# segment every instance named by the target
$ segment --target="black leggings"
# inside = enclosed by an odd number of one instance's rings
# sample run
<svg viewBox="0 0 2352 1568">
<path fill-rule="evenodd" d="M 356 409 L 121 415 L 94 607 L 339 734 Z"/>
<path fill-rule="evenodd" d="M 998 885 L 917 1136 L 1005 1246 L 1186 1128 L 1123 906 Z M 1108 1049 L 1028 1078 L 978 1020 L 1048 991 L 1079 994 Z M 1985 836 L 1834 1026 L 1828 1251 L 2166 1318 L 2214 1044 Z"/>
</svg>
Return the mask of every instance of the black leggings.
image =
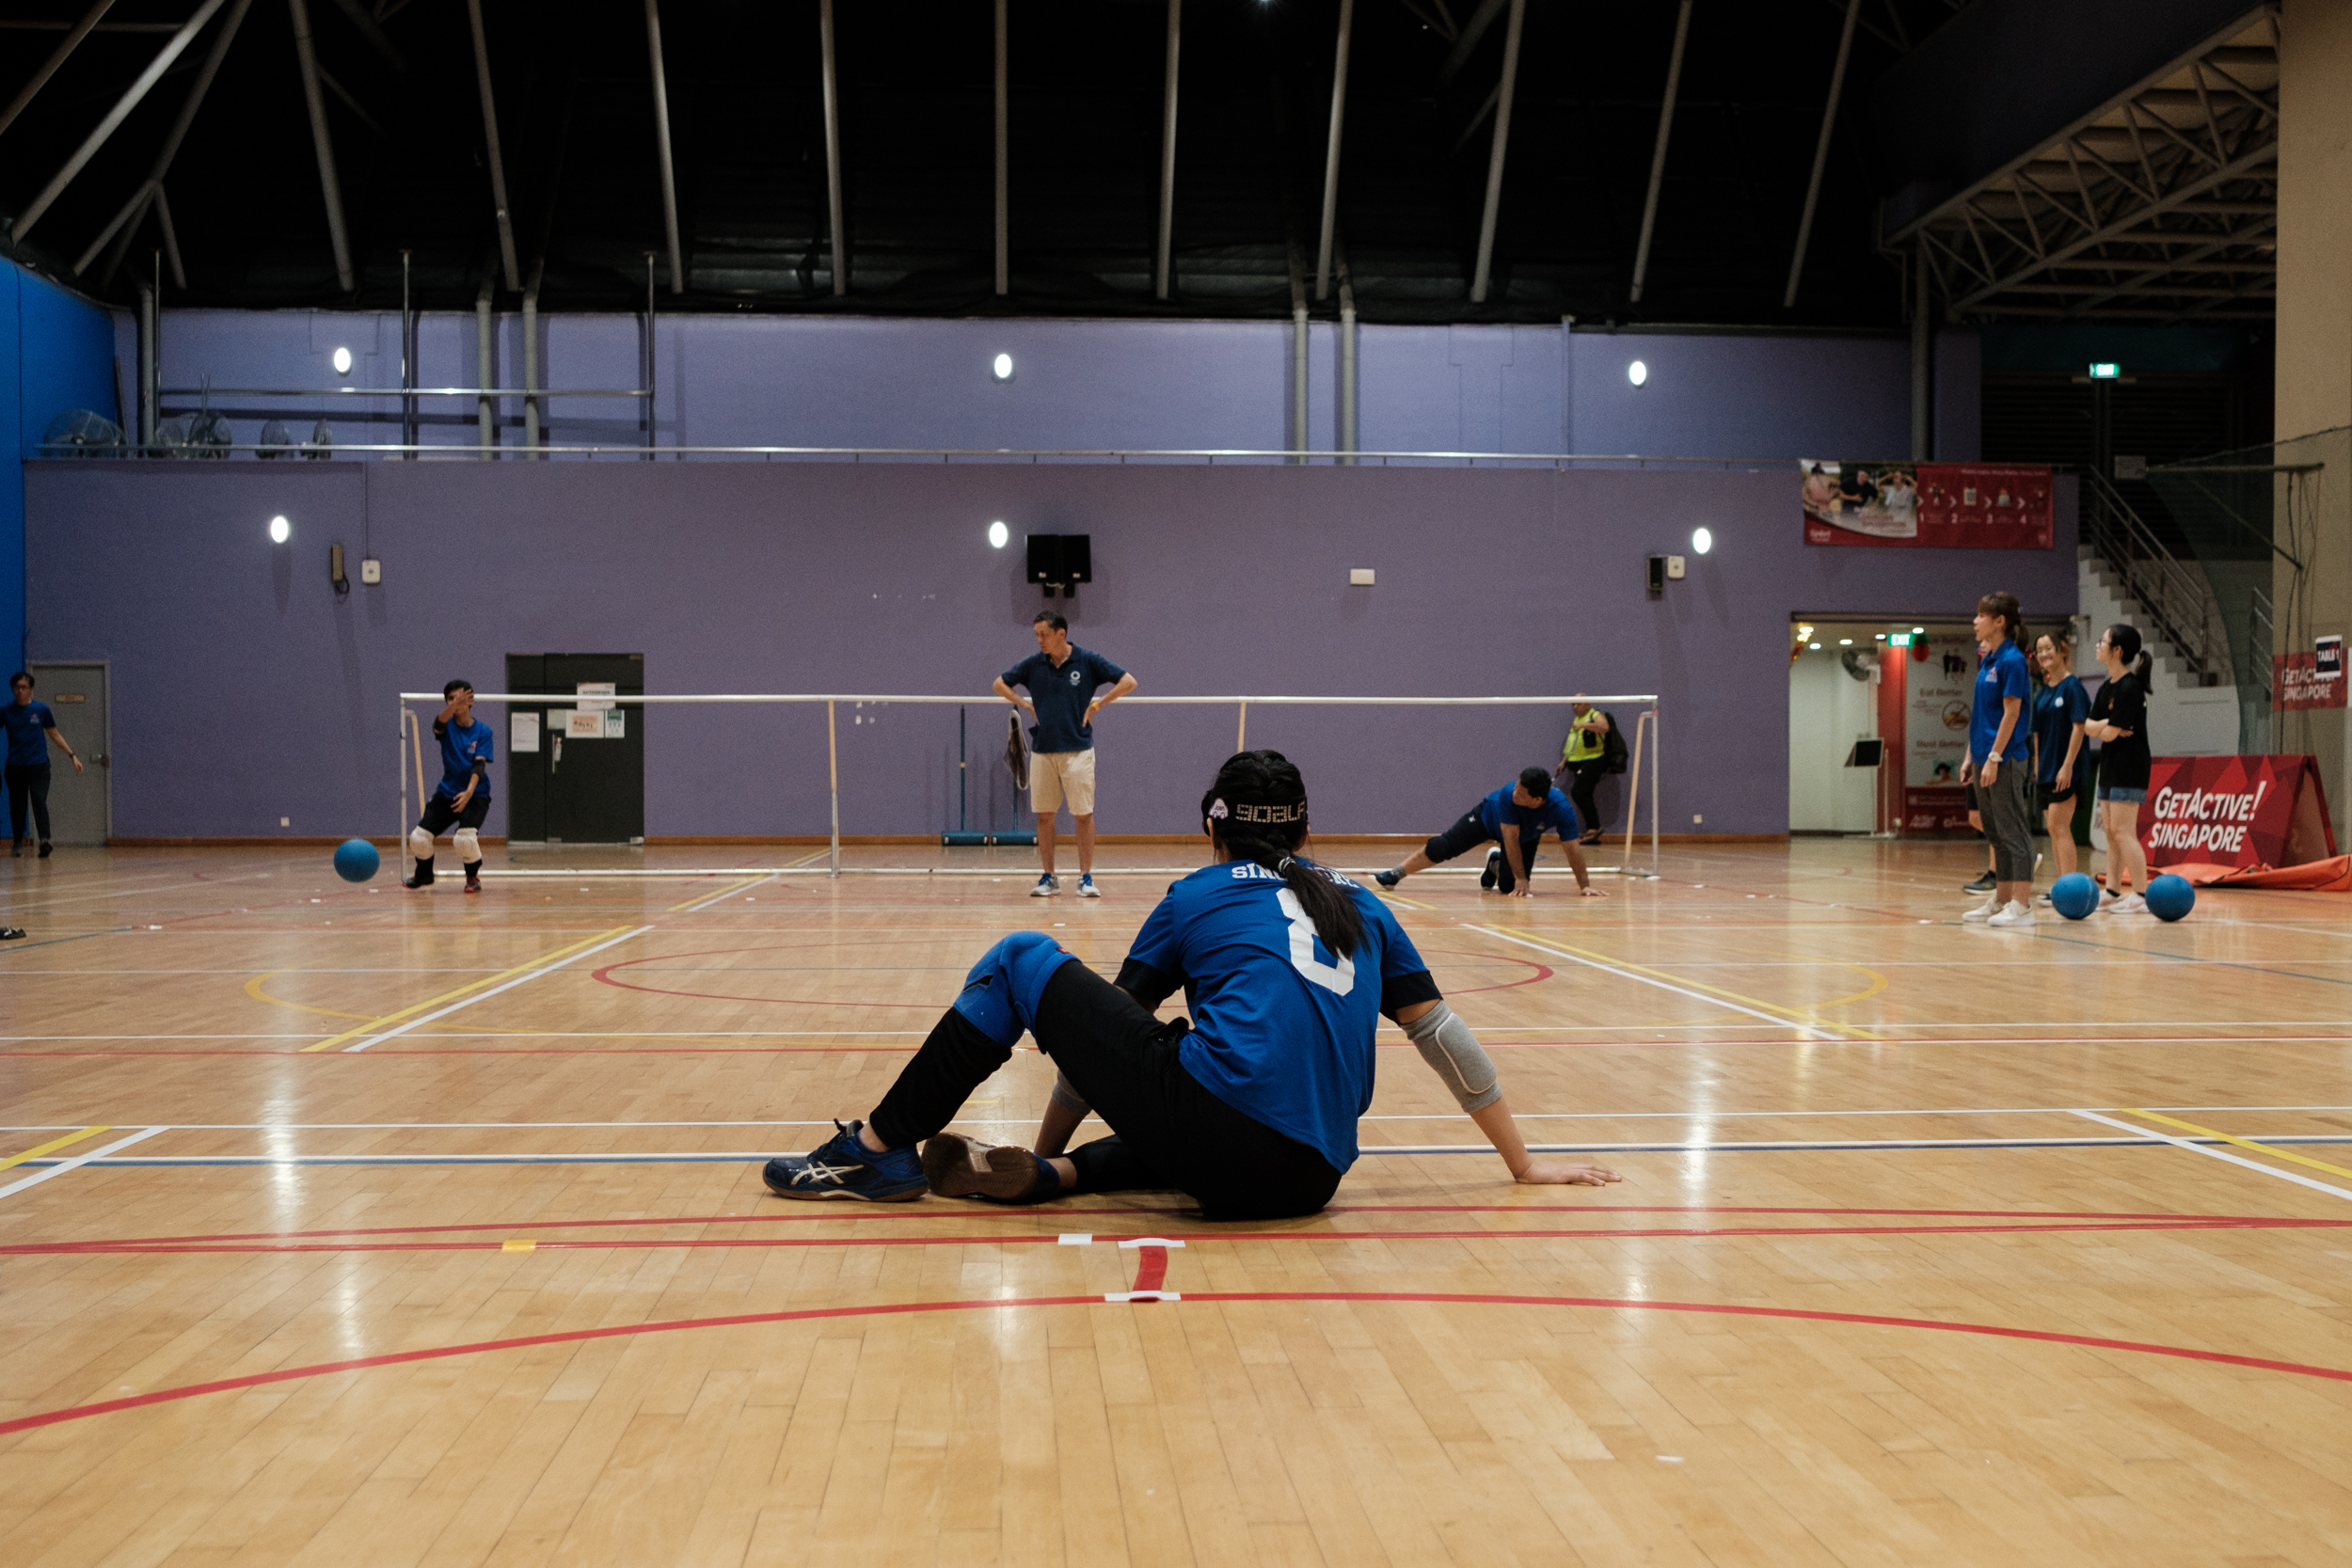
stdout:
<svg viewBox="0 0 2352 1568">
<path fill-rule="evenodd" d="M 46 762 L 30 766 L 8 765 L 5 768 L 5 780 L 14 839 L 21 841 L 28 838 L 28 828 L 37 828 L 39 839 L 46 843 L 51 837 L 51 824 L 47 802 L 52 776 L 52 765 Z M 28 794 L 30 814 L 28 822 Z"/>
<path fill-rule="evenodd" d="M 1475 807 L 1454 826 L 1426 841 L 1422 853 L 1434 864 L 1447 862 L 1483 845 L 1496 842 L 1484 825 L 1479 809 Z M 1517 882 L 1507 854 L 1502 854 L 1497 842 L 1497 886 L 1504 895 L 1513 892 Z M 1540 833 L 1532 838 L 1521 838 L 1520 850 L 1532 881 L 1534 853 L 1542 842 Z"/>
<path fill-rule="evenodd" d="M 1596 793 L 1599 782 L 1607 774 L 1608 759 L 1603 756 L 1584 759 L 1571 764 L 1572 784 L 1570 795 L 1580 819 L 1579 827 L 1581 832 L 1592 832 L 1600 830 L 1601 822 Z"/>
<path fill-rule="evenodd" d="M 1259 1122 L 1213 1095 L 1182 1067 L 1177 1049 L 1187 1028 L 1182 1021 L 1163 1024 L 1127 994 L 1079 963 L 1065 963 L 1047 985 L 1039 1005 L 1034 1033 L 1040 1047 L 1116 1134 L 1071 1152 L 1082 1188 L 1101 1190 L 1168 1184 L 1198 1199 L 1207 1219 L 1266 1219 L 1313 1214 L 1328 1203 L 1343 1175 L 1312 1148 Z M 1009 1058 L 1011 1047 L 994 1042 L 961 1013 L 949 1009 L 872 1113 L 869 1122 L 877 1137 L 892 1148 L 914 1145 L 943 1130 L 975 1090 Z"/>
</svg>

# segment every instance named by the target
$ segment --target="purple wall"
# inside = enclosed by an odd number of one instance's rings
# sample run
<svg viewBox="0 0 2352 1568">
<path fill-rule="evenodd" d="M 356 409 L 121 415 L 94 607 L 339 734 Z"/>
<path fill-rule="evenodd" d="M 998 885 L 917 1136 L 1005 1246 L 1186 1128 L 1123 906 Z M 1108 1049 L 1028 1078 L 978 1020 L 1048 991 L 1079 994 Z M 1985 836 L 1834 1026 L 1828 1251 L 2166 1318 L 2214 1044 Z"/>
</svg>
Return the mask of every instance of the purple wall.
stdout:
<svg viewBox="0 0 2352 1568">
<path fill-rule="evenodd" d="M 974 691 L 1025 652 L 1039 594 L 1019 580 L 1023 531 L 1090 531 L 1097 580 L 1076 600 L 1074 635 L 1135 671 L 1150 693 L 1454 694 L 1662 691 L 1667 830 L 1772 833 L 1787 830 L 1787 626 L 1792 612 L 1952 616 L 1993 586 L 2014 590 L 2031 610 L 2074 600 L 2074 492 L 2063 481 L 2057 547 L 2031 553 L 1809 548 L 1802 544 L 1793 470 L 1678 471 L 1069 465 L 607 464 L 32 464 L 26 473 L 35 655 L 113 660 L 115 832 L 121 836 L 388 833 L 396 826 L 391 695 L 460 674 L 494 689 L 508 652 L 644 652 L 653 691 Z M 1301 761 L 1326 832 L 1432 832 L 1517 768 L 1558 755 L 1559 713 L 1258 708 L 1249 736 Z M 647 831 L 652 835 L 816 833 L 826 826 L 824 729 L 815 710 L 655 710 L 648 722 Z M 955 710 L 898 707 L 840 715 L 845 833 L 930 832 L 954 824 Z M 1104 832 L 1189 832 L 1200 789 L 1234 736 L 1231 708 L 1115 708 L 1101 728 Z M 1700 523 L 1720 541 L 1661 602 L 1645 596 L 1642 556 L 1680 550 Z M 338 601 L 326 578 L 328 544 L 384 561 L 385 583 Z M 975 781 L 996 781 L 1003 709 L 982 699 L 973 707 Z M 1011 825 L 1003 786 L 976 783 L 973 825 Z M 263 529 L 278 511 L 294 522 L 292 543 L 272 547 Z M 1011 525 L 1014 547 L 992 551 L 983 531 L 993 517 Z M 1375 568 L 1377 587 L 1347 587 L 1351 567 Z"/>
<path fill-rule="evenodd" d="M 1280 451 L 1293 445 L 1288 323 L 1010 320 L 1002 322 L 700 315 L 660 320 L 657 405 L 660 445 Z M 1559 326 L 1368 326 L 1359 328 L 1359 444 L 1363 451 L 1628 453 L 1756 458 L 1899 456 L 1909 453 L 1909 343 L 1899 337 L 1570 331 Z M 161 336 L 165 386 L 232 388 L 398 387 L 398 315 L 373 312 L 167 311 Z M 545 386 L 619 389 L 638 385 L 641 325 L 631 315 L 543 317 Z M 1946 332 L 1938 345 L 1938 455 L 1957 460 L 1977 456 L 1977 354 L 1973 333 Z M 475 318 L 443 312 L 420 319 L 419 386 L 476 387 Z M 552 399 L 549 441 L 633 445 L 642 437 L 631 400 Z M 1327 322 L 1310 326 L 1310 445 L 1338 447 L 1339 330 Z M 338 403 L 339 441 L 397 441 L 396 398 Z M 215 398 L 242 443 L 257 440 L 262 410 L 316 407 L 322 400 L 268 400 L 223 391 Z M 437 398 L 422 406 L 446 420 L 421 429 L 426 443 L 473 444 L 472 401 Z M 496 325 L 496 381 L 522 385 L 520 321 L 504 313 Z M 998 351 L 1014 356 L 1015 378 L 997 384 L 987 368 Z M 1649 384 L 1635 390 L 1623 372 L 1634 356 L 1651 367 Z M 328 358 L 338 345 L 353 350 L 354 369 L 339 378 Z M 117 326 L 125 365 L 136 363 L 129 319 Z M 519 400 L 506 399 L 501 413 L 519 419 Z"/>
</svg>

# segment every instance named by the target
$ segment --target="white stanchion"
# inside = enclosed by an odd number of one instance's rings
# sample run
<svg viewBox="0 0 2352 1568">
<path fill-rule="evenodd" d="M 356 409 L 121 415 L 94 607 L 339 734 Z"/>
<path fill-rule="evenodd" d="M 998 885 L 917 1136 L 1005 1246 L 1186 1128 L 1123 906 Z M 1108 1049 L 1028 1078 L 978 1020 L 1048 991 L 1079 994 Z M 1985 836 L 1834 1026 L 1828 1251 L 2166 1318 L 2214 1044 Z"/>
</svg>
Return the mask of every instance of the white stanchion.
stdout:
<svg viewBox="0 0 2352 1568">
<path fill-rule="evenodd" d="M 1237 743 L 1246 738 L 1248 705 L 1423 706 L 1440 707 L 1559 705 L 1639 703 L 1649 705 L 1638 717 L 1631 751 L 1632 783 L 1629 789 L 1625 864 L 1590 869 L 1643 878 L 1658 876 L 1660 834 L 1659 695 L 1652 693 L 1479 696 L 1143 695 L 1122 698 L 1122 705 L 1234 705 L 1237 709 Z M 935 705 L 996 704 L 1004 700 L 994 695 L 771 693 L 597 695 L 595 701 L 616 705 L 818 704 L 826 705 L 831 816 L 829 877 L 840 877 L 837 742 L 834 716 L 837 703 Z M 1645 872 L 1631 863 L 1640 793 L 1642 743 L 1645 736 L 1649 744 L 1652 864 Z M 577 694 L 475 692 L 475 703 L 557 706 Z M 403 752 L 414 721 L 408 702 L 444 702 L 443 693 L 405 691 L 398 694 Z M 407 831 L 405 766 L 399 768 L 404 838 Z M 423 801 L 421 735 L 418 743 L 420 812 Z"/>
</svg>

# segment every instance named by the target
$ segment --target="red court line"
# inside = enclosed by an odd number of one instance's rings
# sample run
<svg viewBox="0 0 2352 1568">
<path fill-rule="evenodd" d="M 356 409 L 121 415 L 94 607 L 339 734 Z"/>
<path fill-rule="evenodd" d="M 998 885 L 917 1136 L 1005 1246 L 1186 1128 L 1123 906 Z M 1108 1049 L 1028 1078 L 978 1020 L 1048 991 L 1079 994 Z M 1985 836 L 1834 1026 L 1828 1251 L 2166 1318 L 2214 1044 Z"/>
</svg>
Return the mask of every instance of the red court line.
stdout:
<svg viewBox="0 0 2352 1568">
<path fill-rule="evenodd" d="M 1216 1231 L 1152 1232 L 1191 1242 L 1463 1242 L 1769 1237 L 1889 1236 L 2303 1228 L 2337 1229 L 2352 1226 L 2352 1220 L 2287 1218 L 2227 1219 L 2183 1217 L 2164 1220 L 1951 1224 L 1944 1225 L 1603 1227 L 1529 1229 Z M 0 1256 L 181 1255 L 501 1251 L 504 1241 L 443 1239 L 416 1241 L 247 1241 L 213 1243 L 126 1240 L 0 1245 Z M 1057 1244 L 1057 1232 L 900 1236 L 627 1237 L 534 1242 L 535 1250 L 644 1250 L 731 1248 L 923 1247 L 982 1244 L 1020 1245 Z M 1093 1233 L 1100 1242 L 1128 1241 L 1143 1234 Z"/>
<path fill-rule="evenodd" d="M 864 1001 L 845 1001 L 729 995 L 653 987 L 615 978 L 613 971 L 646 963 L 670 962 L 698 957 L 799 950 L 784 943 L 743 948 L 703 950 L 652 956 L 612 963 L 590 972 L 592 979 L 607 985 L 648 994 L 759 1004 L 843 1007 L 878 1007 L 904 1010 L 944 1011 L 945 1004 L 931 1002 L 907 1004 Z"/>
<path fill-rule="evenodd" d="M 454 1356 L 667 1332 L 873 1316 L 1105 1305 L 1098 1294 L 887 1304 L 814 1308 L 608 1326 L 447 1345 L 266 1371 L 42 1412 L 0 1422 L 0 1435 L 215 1393 Z M 1707 1314 L 1940 1331 L 2143 1354 L 2352 1383 L 2352 1370 L 2185 1347 L 1991 1324 L 1762 1306 L 1559 1296 L 1372 1291 L 1213 1291 L 1185 1294 L 1184 1303 L 1378 1303 L 1544 1307 Z"/>
<path fill-rule="evenodd" d="M 1129 1290 L 1135 1292 L 1156 1291 L 1164 1288 L 1168 1264 L 1168 1248 L 1162 1246 L 1145 1246 L 1138 1249 L 1138 1264 L 1136 1275 Z"/>
<path fill-rule="evenodd" d="M 1184 1214 L 1188 1210 L 1178 1204 L 1003 1208 L 968 1203 L 882 1209 L 848 1213 L 830 1208 L 783 1212 L 628 1218 L 523 1220 L 119 1238 L 117 1242 L 160 1245 L 262 1241 L 302 1241 L 329 1238 L 494 1232 L 509 1235 L 525 1230 L 723 1225 L 932 1220 L 1049 1223 L 1073 1216 Z M 1594 1202 L 1560 1204 L 1332 1204 L 1321 1213 L 1619 1213 L 1807 1215 L 1850 1218 L 2006 1219 L 2040 1222 L 2086 1221 L 2205 1222 L 2249 1227 L 2323 1227 L 2352 1225 L 2352 1220 L 2290 1218 L 2281 1216 L 2121 1212 L 1708 1205 L 1638 1205 Z M 108 1242 L 20 1243 L 21 1252 L 69 1251 Z M 1245 1233 L 1203 1230 L 1202 1237 Z"/>
</svg>

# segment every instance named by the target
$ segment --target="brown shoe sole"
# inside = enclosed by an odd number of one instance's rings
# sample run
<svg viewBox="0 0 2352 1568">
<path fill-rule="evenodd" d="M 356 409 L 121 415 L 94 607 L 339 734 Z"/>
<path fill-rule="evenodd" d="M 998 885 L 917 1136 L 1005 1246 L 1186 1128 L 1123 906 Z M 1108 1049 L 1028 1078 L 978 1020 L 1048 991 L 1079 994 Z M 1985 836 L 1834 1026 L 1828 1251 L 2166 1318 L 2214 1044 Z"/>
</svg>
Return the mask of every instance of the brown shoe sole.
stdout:
<svg viewBox="0 0 2352 1568">
<path fill-rule="evenodd" d="M 942 1132 L 923 1145 L 920 1160 L 930 1192 L 946 1198 L 977 1196 L 1008 1202 L 1025 1198 L 1037 1183 L 1038 1159 L 1028 1150 L 1010 1146 L 989 1146 L 952 1132 Z"/>
</svg>

